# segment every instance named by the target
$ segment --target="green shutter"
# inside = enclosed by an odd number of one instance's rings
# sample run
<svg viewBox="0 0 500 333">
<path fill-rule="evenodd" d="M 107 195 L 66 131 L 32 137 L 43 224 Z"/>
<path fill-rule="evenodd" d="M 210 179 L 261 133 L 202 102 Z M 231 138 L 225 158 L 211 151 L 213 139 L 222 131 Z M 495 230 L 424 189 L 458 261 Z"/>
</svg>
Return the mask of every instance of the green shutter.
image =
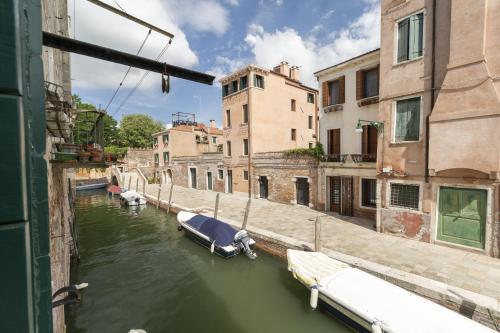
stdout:
<svg viewBox="0 0 500 333">
<path fill-rule="evenodd" d="M 410 17 L 409 34 L 409 53 L 408 58 L 413 59 L 422 56 L 423 42 L 423 15 L 422 13 L 415 15 Z"/>
<path fill-rule="evenodd" d="M 395 142 L 408 141 L 418 141 L 420 134 L 420 97 L 410 99 L 397 102 L 396 116 L 395 137 Z"/>
<path fill-rule="evenodd" d="M 400 62 L 408 60 L 409 42 L 408 40 L 409 36 L 409 18 L 402 21 L 398 24 L 398 55 L 397 59 L 399 63 Z"/>
</svg>

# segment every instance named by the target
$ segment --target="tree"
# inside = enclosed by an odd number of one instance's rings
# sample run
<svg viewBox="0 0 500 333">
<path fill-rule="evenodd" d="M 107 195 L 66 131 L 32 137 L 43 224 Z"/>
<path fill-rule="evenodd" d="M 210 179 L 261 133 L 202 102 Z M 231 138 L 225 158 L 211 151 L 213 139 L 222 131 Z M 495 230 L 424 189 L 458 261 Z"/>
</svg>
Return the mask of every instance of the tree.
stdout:
<svg viewBox="0 0 500 333">
<path fill-rule="evenodd" d="M 163 129 L 161 122 L 155 120 L 151 117 L 147 115 L 137 114 L 133 114 L 131 115 L 127 115 L 121 120 L 120 129 L 122 144 L 129 147 L 136 148 L 150 148 L 152 144 L 152 134 L 162 131 Z"/>
<path fill-rule="evenodd" d="M 121 139 L 117 121 L 111 116 L 107 114 L 105 114 L 103 118 L 104 120 L 104 138 L 105 146 L 121 146 Z"/>
</svg>

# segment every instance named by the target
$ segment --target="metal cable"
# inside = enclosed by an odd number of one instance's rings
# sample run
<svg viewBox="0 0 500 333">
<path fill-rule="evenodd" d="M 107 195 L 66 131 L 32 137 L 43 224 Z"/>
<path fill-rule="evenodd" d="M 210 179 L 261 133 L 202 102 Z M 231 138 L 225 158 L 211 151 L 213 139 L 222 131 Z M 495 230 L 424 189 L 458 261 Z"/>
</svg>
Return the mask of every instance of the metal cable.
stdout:
<svg viewBox="0 0 500 333">
<path fill-rule="evenodd" d="M 122 86 L 131 69 L 131 67 L 130 65 L 125 74 L 111 98 L 106 107 L 105 106 L 105 111 L 107 111 L 107 110 L 113 101 L 116 96 L 118 92 Z M 141 52 L 146 42 L 151 34 L 151 30 L 150 28 L 139 49 L 136 54 L 137 56 Z"/>
</svg>

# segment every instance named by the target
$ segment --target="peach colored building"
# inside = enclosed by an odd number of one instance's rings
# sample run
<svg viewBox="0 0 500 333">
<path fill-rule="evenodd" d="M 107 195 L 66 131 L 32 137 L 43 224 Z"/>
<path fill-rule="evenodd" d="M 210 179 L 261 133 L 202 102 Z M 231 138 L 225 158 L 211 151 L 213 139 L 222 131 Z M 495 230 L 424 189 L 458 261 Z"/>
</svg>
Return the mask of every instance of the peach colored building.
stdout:
<svg viewBox="0 0 500 333">
<path fill-rule="evenodd" d="M 377 161 L 379 206 L 377 224 L 380 231 L 419 240 L 451 246 L 499 257 L 500 153 L 500 19 L 500 2 L 481 0 L 382 0 L 380 69 L 381 73 L 379 120 L 384 123 L 384 132 L 380 135 Z"/>
<path fill-rule="evenodd" d="M 369 123 L 378 120 L 379 84 L 379 63 L 380 51 L 378 49 L 321 70 L 315 73 L 320 86 L 319 139 L 324 148 L 326 157 L 319 165 L 318 189 L 321 205 L 325 210 L 335 212 L 341 215 L 363 217 L 375 220 L 376 212 L 376 182 L 377 128 Z M 356 130 L 359 122 L 363 133 Z"/>
<path fill-rule="evenodd" d="M 287 62 L 283 62 L 272 70 L 268 70 L 254 65 L 250 65 L 221 79 L 222 89 L 222 97 L 224 156 L 224 162 L 226 185 L 226 192 L 243 192 L 250 193 L 250 186 L 249 181 L 253 173 L 252 168 L 253 161 L 252 156 L 259 153 L 278 152 L 296 148 L 303 148 L 314 147 L 316 140 L 317 91 L 302 84 L 299 79 L 299 68 L 295 66 L 289 66 Z M 259 182 L 267 184 L 271 181 L 264 175 L 254 175 Z M 303 191 L 309 191 L 308 178 L 299 177 L 297 181 L 304 182 Z M 262 186 L 254 186 L 258 192 Z"/>
</svg>

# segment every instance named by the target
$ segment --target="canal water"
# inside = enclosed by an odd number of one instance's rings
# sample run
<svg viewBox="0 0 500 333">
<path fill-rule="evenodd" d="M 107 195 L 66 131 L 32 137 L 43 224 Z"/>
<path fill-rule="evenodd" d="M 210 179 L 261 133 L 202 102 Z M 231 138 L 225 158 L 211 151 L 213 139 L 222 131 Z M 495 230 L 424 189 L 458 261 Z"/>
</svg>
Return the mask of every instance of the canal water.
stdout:
<svg viewBox="0 0 500 333">
<path fill-rule="evenodd" d="M 108 197 L 102 192 L 91 191 L 77 195 L 76 213 L 81 262 L 72 266 L 71 279 L 73 283 L 87 282 L 90 286 L 83 291 L 82 303 L 66 306 L 68 333 L 100 332 L 113 333 L 126 333 L 132 328 L 141 328 L 149 333 L 166 332 L 240 332 L 288 332 L 342 333 L 351 331 L 333 318 L 319 311 L 312 311 L 308 306 L 309 294 L 287 271 L 285 263 L 259 250 L 259 258 L 253 262 L 243 255 L 227 260 L 210 254 L 208 250 L 195 243 L 177 230 L 174 216 L 150 206 L 140 209 L 120 207 L 118 199 Z"/>
</svg>

